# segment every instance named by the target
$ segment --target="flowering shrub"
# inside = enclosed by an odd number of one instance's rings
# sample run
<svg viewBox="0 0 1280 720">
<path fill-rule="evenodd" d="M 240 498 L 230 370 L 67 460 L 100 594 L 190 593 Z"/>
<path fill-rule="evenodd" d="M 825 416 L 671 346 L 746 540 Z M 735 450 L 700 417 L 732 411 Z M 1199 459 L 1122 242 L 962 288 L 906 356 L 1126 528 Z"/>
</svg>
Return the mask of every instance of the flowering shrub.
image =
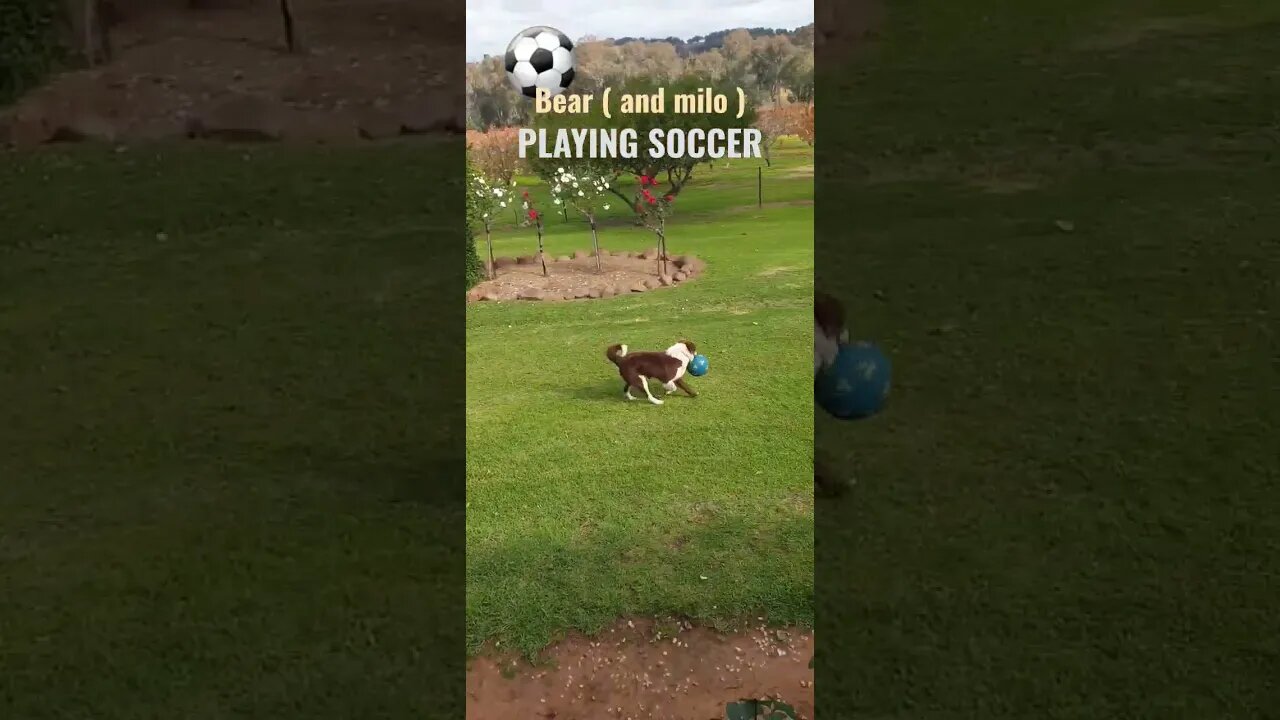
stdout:
<svg viewBox="0 0 1280 720">
<path fill-rule="evenodd" d="M 611 205 L 605 201 L 605 196 L 611 193 L 616 176 L 606 173 L 593 173 L 589 170 L 580 176 L 562 167 L 558 167 L 550 179 L 553 204 L 572 207 L 586 218 L 592 231 L 593 248 L 596 259 L 597 271 L 602 271 L 602 265 L 596 218 L 599 211 L 608 211 Z"/>
<path fill-rule="evenodd" d="M 510 180 L 509 186 L 488 179 L 468 161 L 467 191 L 468 195 L 468 207 L 481 222 L 485 232 L 488 252 L 487 267 L 487 274 L 490 279 L 496 276 L 496 270 L 493 266 L 494 259 L 491 232 L 497 211 L 513 205 L 514 201 L 511 188 L 515 186 L 515 180 Z M 468 217 L 468 228 L 474 220 Z"/>
<path fill-rule="evenodd" d="M 647 174 L 638 176 L 639 190 L 636 196 L 635 210 L 644 225 L 656 234 L 658 241 L 658 251 L 659 274 L 666 275 L 668 261 L 665 226 L 666 218 L 674 211 L 674 204 L 679 187 L 662 193 L 658 188 L 662 185 L 657 178 Z"/>
<path fill-rule="evenodd" d="M 538 258 L 541 264 L 543 275 L 545 276 L 549 275 L 545 259 L 543 236 L 543 218 L 541 213 L 537 210 L 535 202 L 528 191 L 526 190 L 521 192 L 522 200 L 522 207 L 526 212 L 529 221 L 535 226 L 537 234 Z"/>
</svg>

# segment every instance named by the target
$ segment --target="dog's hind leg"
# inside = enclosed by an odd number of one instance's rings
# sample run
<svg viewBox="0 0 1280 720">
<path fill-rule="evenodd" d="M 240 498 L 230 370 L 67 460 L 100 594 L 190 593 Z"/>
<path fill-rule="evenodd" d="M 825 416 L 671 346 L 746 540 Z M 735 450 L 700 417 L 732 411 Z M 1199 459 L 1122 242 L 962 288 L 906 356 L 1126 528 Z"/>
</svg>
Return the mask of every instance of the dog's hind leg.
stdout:
<svg viewBox="0 0 1280 720">
<path fill-rule="evenodd" d="M 648 385 L 648 378 L 642 375 L 639 375 L 640 385 L 644 390 L 650 402 L 656 405 L 662 405 L 664 401 L 654 397 L 650 391 Z"/>
<path fill-rule="evenodd" d="M 697 393 L 690 387 L 686 383 L 682 377 L 681 379 L 675 380 L 674 383 L 676 385 L 685 392 L 691 397 L 696 397 Z"/>
<path fill-rule="evenodd" d="M 664 389 L 666 389 L 668 395 L 677 392 L 677 389 L 675 381 L 671 381 L 663 384 Z"/>
</svg>

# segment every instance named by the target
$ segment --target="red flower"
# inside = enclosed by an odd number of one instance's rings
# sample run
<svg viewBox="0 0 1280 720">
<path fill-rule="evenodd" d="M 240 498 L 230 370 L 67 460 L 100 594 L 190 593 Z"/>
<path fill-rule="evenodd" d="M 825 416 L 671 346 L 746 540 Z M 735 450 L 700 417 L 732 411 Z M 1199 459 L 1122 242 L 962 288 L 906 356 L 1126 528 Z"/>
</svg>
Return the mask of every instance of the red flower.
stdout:
<svg viewBox="0 0 1280 720">
<path fill-rule="evenodd" d="M 652 196 L 648 196 L 648 201 L 651 205 L 656 203 L 656 199 Z"/>
<path fill-rule="evenodd" d="M 527 190 L 523 190 L 525 191 L 522 191 L 522 196 L 527 199 L 529 197 L 529 193 Z"/>
<path fill-rule="evenodd" d="M 670 194 L 668 194 L 664 196 L 664 200 L 669 203 L 673 202 L 674 200 L 674 195 Z"/>
<path fill-rule="evenodd" d="M 531 209 L 528 211 L 528 215 L 531 220 L 537 220 L 538 215 L 536 210 Z"/>
</svg>

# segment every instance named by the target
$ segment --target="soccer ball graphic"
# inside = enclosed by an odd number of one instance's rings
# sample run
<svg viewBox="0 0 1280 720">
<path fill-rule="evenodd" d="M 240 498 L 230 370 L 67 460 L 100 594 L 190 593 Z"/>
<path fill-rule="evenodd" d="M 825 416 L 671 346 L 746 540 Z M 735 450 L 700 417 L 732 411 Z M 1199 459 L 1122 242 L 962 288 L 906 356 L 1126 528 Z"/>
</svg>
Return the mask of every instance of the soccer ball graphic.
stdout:
<svg viewBox="0 0 1280 720">
<path fill-rule="evenodd" d="M 546 88 L 553 96 L 559 94 L 570 85 L 574 77 L 573 44 L 565 34 L 553 28 L 545 26 L 534 26 L 521 31 L 508 45 L 505 55 L 505 68 L 513 87 L 527 97 L 534 98 L 537 88 Z"/>
</svg>

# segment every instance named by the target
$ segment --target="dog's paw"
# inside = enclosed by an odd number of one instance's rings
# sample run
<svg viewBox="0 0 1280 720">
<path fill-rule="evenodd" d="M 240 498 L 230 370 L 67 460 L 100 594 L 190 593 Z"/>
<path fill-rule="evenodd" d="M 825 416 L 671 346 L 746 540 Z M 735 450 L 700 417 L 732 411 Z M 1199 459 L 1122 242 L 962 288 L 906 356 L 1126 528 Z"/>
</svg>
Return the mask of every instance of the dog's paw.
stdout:
<svg viewBox="0 0 1280 720">
<path fill-rule="evenodd" d="M 656 405 L 663 405 L 664 401 L 660 399 L 655 398 L 651 398 L 651 402 Z"/>
</svg>

